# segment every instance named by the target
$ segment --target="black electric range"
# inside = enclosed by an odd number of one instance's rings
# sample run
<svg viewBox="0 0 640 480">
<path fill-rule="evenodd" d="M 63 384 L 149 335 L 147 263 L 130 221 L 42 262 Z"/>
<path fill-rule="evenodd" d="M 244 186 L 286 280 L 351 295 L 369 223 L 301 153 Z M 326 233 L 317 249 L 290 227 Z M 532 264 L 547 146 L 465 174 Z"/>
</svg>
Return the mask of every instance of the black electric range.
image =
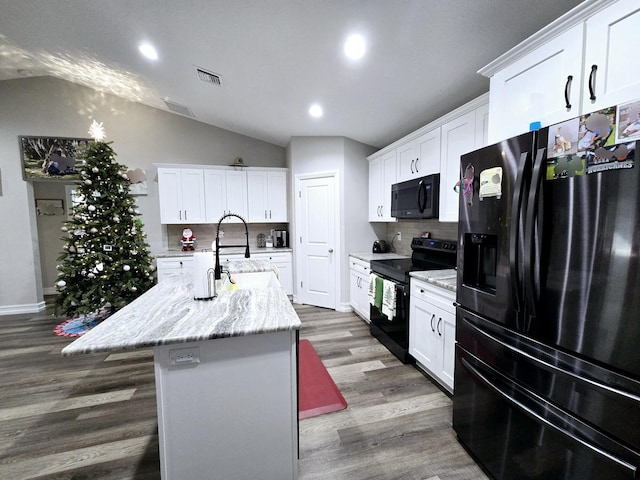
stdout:
<svg viewBox="0 0 640 480">
<path fill-rule="evenodd" d="M 438 240 L 416 237 L 411 240 L 412 258 L 373 260 L 370 264 L 372 273 L 394 283 L 396 294 L 396 302 L 395 315 L 390 319 L 375 305 L 370 305 L 370 332 L 403 363 L 413 363 L 413 359 L 408 352 L 409 340 L 410 272 L 417 271 L 452 269 L 456 267 L 457 259 L 457 243 L 453 241 Z"/>
</svg>

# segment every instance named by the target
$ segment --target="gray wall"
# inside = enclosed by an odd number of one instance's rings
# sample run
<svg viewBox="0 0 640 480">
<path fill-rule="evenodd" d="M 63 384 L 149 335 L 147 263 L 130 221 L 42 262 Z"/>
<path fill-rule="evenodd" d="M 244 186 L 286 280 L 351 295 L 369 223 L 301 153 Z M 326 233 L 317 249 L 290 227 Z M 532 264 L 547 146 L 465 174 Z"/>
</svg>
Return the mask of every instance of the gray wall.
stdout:
<svg viewBox="0 0 640 480">
<path fill-rule="evenodd" d="M 28 311 L 43 304 L 43 287 L 41 271 L 41 256 L 46 266 L 46 288 L 50 287 L 56 254 L 48 250 L 58 249 L 59 226 L 54 219 L 65 220 L 62 216 L 36 219 L 34 189 L 32 184 L 23 180 L 20 162 L 18 135 L 78 137 L 87 139 L 89 126 L 93 119 L 103 123 L 106 133 L 106 141 L 111 141 L 119 162 L 131 168 L 147 169 L 148 195 L 136 197 L 153 254 L 168 249 L 167 229 L 159 222 L 159 206 L 155 163 L 228 165 L 239 155 L 249 166 L 286 167 L 286 150 L 282 147 L 201 123 L 191 119 L 135 103 L 51 77 L 39 77 L 0 82 L 0 223 L 2 227 L 0 246 L 3 260 L 0 264 L 0 314 Z M 64 194 L 63 190 L 37 185 L 36 191 L 45 198 Z"/>
<path fill-rule="evenodd" d="M 349 271 L 348 254 L 354 251 L 369 251 L 374 239 L 385 234 L 385 225 L 376 225 L 368 223 L 368 162 L 366 157 L 375 151 L 375 148 L 344 137 L 293 137 L 287 148 L 287 159 L 291 173 L 292 189 L 295 184 L 296 175 L 301 175 L 328 172 L 338 172 L 339 179 L 338 192 L 340 200 L 340 209 L 339 230 L 335 232 L 339 239 L 339 244 L 335 250 L 339 257 L 339 287 L 337 291 L 337 310 L 349 310 Z M 293 225 L 292 230 L 295 234 L 295 219 L 292 215 Z M 295 195 L 290 196 L 293 200 L 290 204 L 294 205 Z"/>
</svg>

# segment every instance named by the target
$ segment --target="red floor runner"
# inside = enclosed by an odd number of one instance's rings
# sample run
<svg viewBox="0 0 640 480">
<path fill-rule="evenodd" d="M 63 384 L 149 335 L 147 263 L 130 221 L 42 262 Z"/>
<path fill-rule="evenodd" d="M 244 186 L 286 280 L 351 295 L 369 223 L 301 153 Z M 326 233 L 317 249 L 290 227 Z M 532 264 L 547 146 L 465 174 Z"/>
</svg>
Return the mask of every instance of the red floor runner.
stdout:
<svg viewBox="0 0 640 480">
<path fill-rule="evenodd" d="M 299 345 L 299 420 L 344 409 L 348 405 L 317 354 L 311 343 L 307 340 L 300 340 Z"/>
</svg>

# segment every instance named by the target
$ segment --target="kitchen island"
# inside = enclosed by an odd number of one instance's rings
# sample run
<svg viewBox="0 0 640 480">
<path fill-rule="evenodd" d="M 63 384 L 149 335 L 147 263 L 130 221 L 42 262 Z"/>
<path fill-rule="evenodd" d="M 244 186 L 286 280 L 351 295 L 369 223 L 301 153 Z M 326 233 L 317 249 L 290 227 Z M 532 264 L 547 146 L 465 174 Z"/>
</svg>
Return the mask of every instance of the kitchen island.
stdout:
<svg viewBox="0 0 640 480">
<path fill-rule="evenodd" d="M 219 289 L 217 297 L 209 301 L 194 301 L 190 277 L 177 275 L 155 286 L 62 350 L 62 355 L 125 350 L 152 347 L 154 353 L 161 469 L 162 479 L 231 479 L 264 478 L 292 479 L 297 477 L 297 344 L 300 321 L 282 288 L 278 286 L 245 289 L 239 280 L 237 290 Z M 228 266 L 231 272 L 258 272 L 268 270 L 268 262 L 242 261 Z"/>
</svg>

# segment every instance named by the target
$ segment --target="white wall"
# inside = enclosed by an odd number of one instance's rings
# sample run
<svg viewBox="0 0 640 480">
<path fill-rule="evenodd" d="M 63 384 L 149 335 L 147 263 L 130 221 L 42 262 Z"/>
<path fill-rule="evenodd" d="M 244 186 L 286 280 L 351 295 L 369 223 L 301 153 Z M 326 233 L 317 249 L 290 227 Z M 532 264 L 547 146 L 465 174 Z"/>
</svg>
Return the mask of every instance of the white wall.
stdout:
<svg viewBox="0 0 640 480">
<path fill-rule="evenodd" d="M 37 228 L 32 184 L 23 180 L 21 168 L 18 136 L 25 135 L 87 138 L 89 126 L 93 119 L 103 123 L 108 141 L 112 141 L 119 162 L 131 168 L 141 167 L 147 170 L 148 195 L 136 197 L 152 253 L 159 253 L 167 248 L 166 228 L 159 221 L 159 207 L 155 163 L 207 164 L 228 165 L 239 155 L 248 166 L 286 167 L 286 152 L 284 148 L 229 131 L 203 124 L 194 120 L 135 103 L 51 77 L 0 81 L 0 173 L 1 177 L 0 216 L 0 248 L 3 260 L 0 264 L 0 314 L 35 311 L 43 307 L 43 301 Z M 59 236 L 60 231 L 45 234 Z"/>
<path fill-rule="evenodd" d="M 296 175 L 330 172 L 338 172 L 340 197 L 338 229 L 336 233 L 339 239 L 339 244 L 336 249 L 340 256 L 340 281 L 336 309 L 347 310 L 349 306 L 349 271 L 348 256 L 351 251 L 370 251 L 373 240 L 378 238 L 373 226 L 368 221 L 368 162 L 366 157 L 375 151 L 375 148 L 343 137 L 292 137 L 287 149 L 287 162 L 291 172 L 292 198 Z M 294 220 L 291 231 L 296 232 L 295 217 L 291 216 Z M 381 225 L 381 238 L 385 237 L 384 225 Z"/>
</svg>

